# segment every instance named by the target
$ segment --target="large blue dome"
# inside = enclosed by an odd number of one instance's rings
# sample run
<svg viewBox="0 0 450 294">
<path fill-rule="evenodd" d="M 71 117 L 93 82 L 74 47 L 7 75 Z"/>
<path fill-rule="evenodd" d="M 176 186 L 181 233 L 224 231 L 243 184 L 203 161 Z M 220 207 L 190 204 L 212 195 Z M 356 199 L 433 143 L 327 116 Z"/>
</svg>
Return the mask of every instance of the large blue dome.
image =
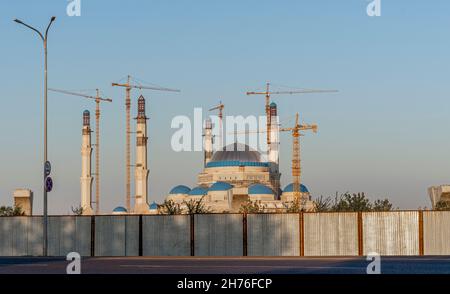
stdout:
<svg viewBox="0 0 450 294">
<path fill-rule="evenodd" d="M 188 194 L 191 196 L 202 196 L 207 194 L 208 190 L 207 188 L 202 187 L 198 186 L 191 190 Z"/>
<path fill-rule="evenodd" d="M 207 163 L 206 167 L 209 168 L 216 167 L 245 166 L 268 167 L 268 162 L 262 162 L 260 153 L 257 151 L 252 149 L 247 145 L 239 143 L 235 143 L 226 146 L 220 151 L 215 152 L 210 162 Z"/>
<path fill-rule="evenodd" d="M 215 182 L 209 189 L 209 191 L 226 191 L 231 189 L 234 187 L 230 184 L 225 182 Z"/>
<path fill-rule="evenodd" d="M 126 213 L 127 211 L 127 209 L 121 206 L 114 208 L 113 212 L 118 213 Z"/>
<path fill-rule="evenodd" d="M 284 188 L 283 192 L 293 192 L 293 183 L 292 183 L 288 185 Z M 300 192 L 305 193 L 309 193 L 308 189 L 307 188 L 307 187 L 302 184 L 301 185 L 301 186 L 299 190 Z"/>
<path fill-rule="evenodd" d="M 184 185 L 180 185 L 176 186 L 170 190 L 169 194 L 188 194 L 191 190 L 190 188 Z"/>
<path fill-rule="evenodd" d="M 262 184 L 254 184 L 250 186 L 249 186 L 248 190 L 248 194 L 269 194 L 273 195 L 274 193 L 272 189 L 267 186 L 266 186 Z"/>
</svg>

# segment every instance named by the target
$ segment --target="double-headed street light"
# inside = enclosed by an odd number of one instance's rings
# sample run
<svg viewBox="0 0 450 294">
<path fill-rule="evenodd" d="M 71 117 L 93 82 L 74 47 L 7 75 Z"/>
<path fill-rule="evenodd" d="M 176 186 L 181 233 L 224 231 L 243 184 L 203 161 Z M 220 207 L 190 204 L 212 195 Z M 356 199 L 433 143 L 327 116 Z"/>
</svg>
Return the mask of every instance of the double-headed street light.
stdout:
<svg viewBox="0 0 450 294">
<path fill-rule="evenodd" d="M 46 165 L 47 159 L 47 95 L 48 91 L 47 80 L 47 38 L 49 30 L 56 17 L 52 16 L 50 22 L 45 31 L 44 35 L 38 30 L 31 26 L 17 19 L 14 20 L 15 22 L 25 26 L 34 31 L 39 35 L 43 42 L 44 48 L 45 61 L 44 70 L 44 133 L 44 166 Z M 45 171 L 44 173 L 43 188 L 43 216 L 44 214 L 43 223 L 43 255 L 47 257 L 48 249 L 48 236 L 47 232 L 48 222 L 47 196 L 46 179 L 47 175 Z M 42 170 L 44 171 L 44 168 Z"/>
</svg>

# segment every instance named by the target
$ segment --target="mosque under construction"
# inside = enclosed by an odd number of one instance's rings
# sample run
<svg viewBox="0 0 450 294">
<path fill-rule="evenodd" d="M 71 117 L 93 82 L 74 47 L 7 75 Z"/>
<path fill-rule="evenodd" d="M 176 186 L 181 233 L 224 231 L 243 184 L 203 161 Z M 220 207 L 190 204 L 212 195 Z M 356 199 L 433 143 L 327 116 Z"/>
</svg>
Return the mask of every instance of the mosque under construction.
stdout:
<svg viewBox="0 0 450 294">
<path fill-rule="evenodd" d="M 199 172 L 196 184 L 191 187 L 184 185 L 175 185 L 168 193 L 165 200 L 174 202 L 184 209 L 190 200 L 201 201 L 208 210 L 214 212 L 238 212 L 243 204 L 249 201 L 256 202 L 266 212 L 279 212 L 284 211 L 295 202 L 299 204 L 303 210 L 310 210 L 314 208 L 308 188 L 299 181 L 295 184 L 290 182 L 283 190 L 280 186 L 279 155 L 279 135 L 280 131 L 276 104 L 272 102 L 268 106 L 267 113 L 271 116 L 268 120 L 267 131 L 270 141 L 268 139 L 267 154 L 262 154 L 245 144 L 235 143 L 228 145 L 217 151 L 213 151 L 213 125 L 210 118 L 204 122 L 204 169 Z M 148 182 L 149 170 L 147 164 L 147 118 L 145 112 L 145 98 L 141 95 L 138 100 L 138 114 L 136 118 L 136 156 L 134 180 L 135 188 L 134 207 L 117 207 L 113 210 L 113 214 L 158 214 L 158 205 L 154 202 L 149 205 L 148 192 Z M 82 157 L 81 190 L 81 205 L 84 214 L 93 214 L 92 203 L 92 187 L 93 177 L 91 171 L 91 159 L 92 149 L 91 142 L 90 113 L 86 110 L 83 114 L 82 145 L 81 151 Z M 298 171 L 298 179 L 301 171 Z"/>
</svg>

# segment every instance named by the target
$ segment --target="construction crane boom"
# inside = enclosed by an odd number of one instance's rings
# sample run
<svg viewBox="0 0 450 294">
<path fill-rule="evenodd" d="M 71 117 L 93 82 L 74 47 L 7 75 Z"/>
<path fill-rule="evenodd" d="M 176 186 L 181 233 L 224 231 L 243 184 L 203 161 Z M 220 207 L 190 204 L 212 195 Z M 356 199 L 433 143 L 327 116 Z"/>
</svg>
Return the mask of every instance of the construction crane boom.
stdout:
<svg viewBox="0 0 450 294">
<path fill-rule="evenodd" d="M 84 97 L 90 99 L 104 101 L 108 102 L 112 102 L 112 99 L 108 98 L 103 98 L 98 96 L 93 96 L 77 93 L 64 90 L 57 89 L 53 88 L 49 88 L 49 91 L 57 92 L 66 94 L 76 96 Z M 99 90 L 97 89 L 96 89 L 97 91 Z"/>
<path fill-rule="evenodd" d="M 126 118 L 126 205 L 127 211 L 131 211 L 131 160 L 130 139 L 131 129 L 130 125 L 131 113 L 131 99 L 130 95 L 131 89 L 147 90 L 151 90 L 171 92 L 180 92 L 180 90 L 161 87 L 146 86 L 131 84 L 132 77 L 128 74 L 126 83 L 112 83 L 112 86 L 121 87 L 125 88 L 126 93 L 125 94 Z"/>
<path fill-rule="evenodd" d="M 270 91 L 270 84 L 268 81 L 266 84 L 266 91 L 259 91 L 246 92 L 247 95 L 264 95 L 265 97 L 265 107 L 266 117 L 267 125 L 266 123 L 267 133 L 267 144 L 269 145 L 271 144 L 270 131 L 271 120 L 270 111 L 270 96 L 273 95 L 279 95 L 288 94 L 286 95 L 294 94 L 298 94 L 321 93 L 330 93 L 339 92 L 336 90 L 329 90 L 311 89 L 307 89 L 291 91 Z"/>
<path fill-rule="evenodd" d="M 100 97 L 100 93 L 98 89 L 96 89 L 96 96 L 92 96 L 88 95 L 59 89 L 49 88 L 50 91 L 61 93 L 69 95 L 83 97 L 89 99 L 95 100 L 96 104 L 96 124 L 95 129 L 96 127 L 95 136 L 96 134 L 95 151 L 95 164 L 96 168 L 95 175 L 95 198 L 96 196 L 95 205 L 95 213 L 98 215 L 100 212 L 100 113 L 100 102 L 112 102 L 112 99 L 108 98 Z"/>
</svg>

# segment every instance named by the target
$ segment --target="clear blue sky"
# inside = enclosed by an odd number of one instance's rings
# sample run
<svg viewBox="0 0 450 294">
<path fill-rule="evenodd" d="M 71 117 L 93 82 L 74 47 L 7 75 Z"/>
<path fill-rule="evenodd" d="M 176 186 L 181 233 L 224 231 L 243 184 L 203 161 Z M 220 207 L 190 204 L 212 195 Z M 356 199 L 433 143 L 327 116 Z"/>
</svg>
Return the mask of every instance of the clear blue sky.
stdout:
<svg viewBox="0 0 450 294">
<path fill-rule="evenodd" d="M 367 0 L 256 1 L 94 1 L 82 0 L 81 17 L 66 16 L 66 0 L 34 1 L 2 0 L 0 6 L 0 71 L 2 111 L 1 122 L 0 183 L 0 204 L 12 204 L 12 190 L 19 187 L 31 188 L 35 193 L 35 211 L 41 212 L 42 120 L 42 46 L 36 35 L 11 21 L 17 17 L 42 29 L 52 14 L 58 16 L 49 38 L 49 84 L 53 87 L 75 90 L 101 88 L 115 103 L 103 106 L 102 147 L 102 210 L 106 212 L 124 203 L 124 130 L 125 120 L 123 90 L 110 87 L 110 83 L 130 74 L 152 83 L 182 89 L 182 94 L 146 92 L 149 119 L 149 187 L 151 200 L 161 201 L 172 186 L 179 183 L 193 186 L 202 167 L 201 152 L 177 153 L 170 151 L 171 121 L 175 115 L 192 115 L 194 106 L 208 108 L 222 98 L 227 114 L 263 114 L 263 99 L 245 96 L 245 91 L 262 87 L 266 81 L 297 87 L 339 89 L 340 93 L 277 97 L 281 119 L 299 111 L 306 122 L 317 122 L 320 133 L 305 137 L 302 145 L 303 181 L 315 196 L 334 195 L 335 191 L 364 191 L 372 198 L 389 197 L 395 205 L 405 209 L 430 206 L 426 190 L 431 185 L 450 183 L 450 89 L 450 1 L 382 0 L 382 16 L 373 19 L 366 15 Z M 80 202 L 79 195 L 81 114 L 84 109 L 94 110 L 94 104 L 78 98 L 49 94 L 49 154 L 53 164 L 54 190 L 50 195 L 50 213 L 67 213 Z M 291 138 L 288 134 L 282 134 L 281 168 L 285 185 L 290 179 Z M 134 100 L 141 93 L 134 91 Z"/>
</svg>

